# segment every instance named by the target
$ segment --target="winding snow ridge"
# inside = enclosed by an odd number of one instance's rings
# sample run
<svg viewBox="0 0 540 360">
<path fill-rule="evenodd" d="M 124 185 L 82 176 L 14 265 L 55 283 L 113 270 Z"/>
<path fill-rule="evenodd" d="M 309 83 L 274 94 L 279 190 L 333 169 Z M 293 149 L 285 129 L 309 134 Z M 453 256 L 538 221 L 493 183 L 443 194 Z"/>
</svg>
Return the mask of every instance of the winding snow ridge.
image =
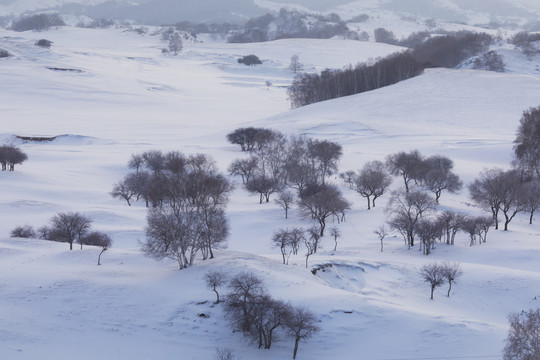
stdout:
<svg viewBox="0 0 540 360">
<path fill-rule="evenodd" d="M 320 318 L 321 332 L 300 346 L 298 359 L 428 359 L 439 358 L 500 359 L 510 313 L 540 306 L 540 226 L 528 224 L 525 216 L 514 219 L 508 232 L 490 230 L 486 244 L 470 247 L 466 235 L 460 234 L 454 247 L 440 245 L 426 258 L 417 249 L 407 250 L 399 236 L 387 237 L 383 253 L 373 230 L 384 223 L 385 195 L 372 211 L 365 210 L 364 199 L 341 187 L 353 206 L 344 223 L 338 225 L 343 234 L 334 253 L 334 242 L 326 236 L 321 251 L 309 258 L 310 266 L 331 263 L 336 265 L 313 276 L 302 253 L 291 257 L 289 266 L 282 265 L 279 251 L 270 246 L 271 233 L 280 227 L 307 226 L 293 209 L 288 220 L 274 203 L 260 205 L 237 184 L 229 206 L 231 233 L 228 249 L 218 250 L 216 258 L 178 272 L 173 261 L 155 262 L 142 256 L 139 243 L 144 239 L 146 209 L 140 202 L 130 207 L 107 194 L 126 172 L 129 155 L 151 149 L 178 150 L 187 153 L 204 152 L 214 157 L 224 172 L 231 160 L 246 155 L 225 141 L 225 134 L 239 126 L 264 126 L 290 134 L 306 134 L 339 142 L 345 147 L 341 171 L 360 168 L 366 160 L 380 159 L 395 151 L 418 149 L 425 155 L 444 154 L 455 160 L 457 172 L 467 184 L 485 167 L 509 167 L 515 131 L 523 109 L 539 105 L 540 80 L 535 70 L 536 64 L 508 50 L 509 74 L 467 70 L 430 70 L 416 78 L 371 92 L 312 105 L 290 111 L 285 88 L 294 77 L 287 67 L 291 56 L 296 53 L 309 70 L 343 66 L 401 50 L 387 45 L 336 40 L 285 40 L 261 44 L 230 45 L 211 41 L 187 45 L 179 56 L 161 56 L 159 35 L 139 35 L 119 29 L 97 30 L 62 28 L 53 31 L 16 33 L 0 29 L 0 45 L 15 56 L 0 60 L 1 139 L 13 142 L 13 136 L 60 136 L 56 141 L 19 143 L 30 159 L 11 173 L 0 173 L 0 359 L 56 359 L 214 359 L 216 346 L 235 348 L 238 359 L 285 359 L 291 356 L 293 343 L 283 337 L 268 351 L 249 346 L 241 335 L 230 331 L 220 306 L 213 305 L 214 295 L 201 280 L 206 270 L 252 271 L 263 278 L 272 296 L 313 309 Z M 94 229 L 107 231 L 115 241 L 112 248 L 102 255 L 103 266 L 95 265 L 100 249 L 89 247 L 68 251 L 66 244 L 8 238 L 10 230 L 17 225 L 43 226 L 57 211 L 78 210 L 94 218 Z M 434 302 L 429 300 L 429 289 L 418 276 L 419 267 L 433 261 L 460 262 L 464 273 L 447 298 L 445 288 L 437 289 Z M 484 213 L 469 202 L 466 189 L 459 195 L 442 194 L 441 207 L 477 214 Z M 251 53 L 260 56 L 264 64 L 256 67 L 241 66 L 235 59 Z M 41 37 L 55 42 L 49 51 L 33 45 Z M 49 67 L 79 69 L 83 72 L 51 71 Z M 321 54 L 321 47 L 332 50 Z"/>
</svg>

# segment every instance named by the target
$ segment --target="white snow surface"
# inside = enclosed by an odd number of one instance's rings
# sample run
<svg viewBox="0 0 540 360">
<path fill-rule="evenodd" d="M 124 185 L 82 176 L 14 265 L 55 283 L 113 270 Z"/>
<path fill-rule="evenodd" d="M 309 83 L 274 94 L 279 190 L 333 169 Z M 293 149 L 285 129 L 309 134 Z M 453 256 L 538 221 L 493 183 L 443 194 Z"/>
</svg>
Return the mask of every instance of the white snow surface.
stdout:
<svg viewBox="0 0 540 360">
<path fill-rule="evenodd" d="M 311 308 L 320 318 L 321 331 L 300 346 L 298 359 L 502 359 L 508 314 L 540 306 L 540 226 L 521 215 L 512 221 L 509 232 L 491 230 L 486 244 L 470 247 L 467 236 L 460 234 L 454 247 L 439 245 L 428 258 L 415 249 L 409 251 L 396 234 L 386 239 L 384 253 L 373 231 L 384 223 L 386 194 L 372 211 L 365 210 L 365 201 L 334 179 L 354 206 L 340 227 L 343 235 L 335 252 L 333 241 L 326 235 L 321 250 L 309 258 L 310 268 L 305 269 L 303 252 L 290 258 L 290 266 L 282 265 L 279 251 L 269 244 L 273 232 L 281 227 L 305 226 L 294 209 L 287 221 L 277 204 L 260 204 L 243 190 L 238 178 L 228 209 L 232 229 L 227 249 L 217 251 L 215 260 L 197 261 L 194 266 L 179 272 L 173 261 L 156 262 L 141 255 L 146 213 L 144 204 L 127 205 L 108 196 L 114 184 L 126 174 L 129 155 L 153 149 L 210 154 L 224 172 L 232 160 L 246 155 L 225 140 L 225 135 L 240 126 L 264 126 L 292 135 L 302 134 L 338 142 L 345 148 L 340 171 L 359 169 L 363 163 L 397 151 L 417 149 L 425 155 L 444 154 L 455 160 L 455 170 L 468 185 L 484 167 L 509 167 L 514 136 L 523 111 L 540 103 L 539 59 L 528 60 L 509 48 L 504 55 L 510 71 L 503 74 L 482 71 L 433 69 L 416 78 L 374 91 L 291 110 L 285 91 L 294 76 L 287 68 L 292 55 L 297 54 L 309 71 L 340 67 L 402 50 L 388 45 L 340 40 L 286 40 L 256 44 L 225 44 L 208 40 L 186 45 L 179 56 L 162 56 L 159 35 L 140 35 L 120 29 L 96 30 L 65 27 L 50 31 L 15 33 L 0 29 L 0 46 L 14 55 L 0 60 L 0 139 L 20 146 L 30 159 L 12 173 L 0 172 L 0 360 L 45 359 L 214 359 L 216 346 L 233 348 L 239 359 L 284 359 L 292 357 L 293 341 L 283 338 L 266 351 L 247 344 L 241 334 L 231 332 L 220 305 L 213 305 L 214 295 L 201 280 L 208 270 L 251 271 L 262 277 L 273 297 Z M 114 246 L 102 256 L 103 266 L 95 265 L 100 248 L 68 249 L 67 244 L 8 237 L 15 225 L 43 226 L 57 211 L 80 211 L 94 219 L 93 228 L 110 233 Z M 464 273 L 447 298 L 445 287 L 436 290 L 434 301 L 429 299 L 429 288 L 418 276 L 420 266 L 436 261 L 460 262 Z M 469 200 L 466 189 L 459 195 L 442 194 L 440 208 L 482 214 Z M 264 64 L 250 68 L 237 63 L 238 56 L 257 54 Z M 14 136 L 58 136 L 53 142 L 22 142 Z M 41 37 L 55 42 L 49 51 L 33 45 Z M 335 265 L 314 276 L 310 267 L 329 263 Z M 396 178 L 393 187 L 402 186 Z"/>
</svg>

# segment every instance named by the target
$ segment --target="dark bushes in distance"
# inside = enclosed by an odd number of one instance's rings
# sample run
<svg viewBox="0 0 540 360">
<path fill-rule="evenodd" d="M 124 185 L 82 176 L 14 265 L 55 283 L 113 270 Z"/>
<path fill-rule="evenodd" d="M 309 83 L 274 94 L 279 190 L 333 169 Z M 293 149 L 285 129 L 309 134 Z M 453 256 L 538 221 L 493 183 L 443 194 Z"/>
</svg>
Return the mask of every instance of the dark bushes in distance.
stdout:
<svg viewBox="0 0 540 360">
<path fill-rule="evenodd" d="M 53 42 L 49 40 L 45 39 L 40 39 L 34 44 L 37 46 L 43 47 L 46 48 L 50 48 Z"/>
<path fill-rule="evenodd" d="M 18 19 L 13 21 L 12 26 L 11 25 L 12 30 L 21 32 L 31 30 L 43 30 L 47 29 L 52 26 L 62 26 L 66 25 L 62 19 L 58 14 L 38 14 L 30 16 L 22 17 Z"/>
<path fill-rule="evenodd" d="M 10 233 L 10 237 L 27 238 L 35 238 L 36 234 L 33 228 L 29 225 L 21 225 L 23 226 L 18 226 L 13 229 Z"/>
<path fill-rule="evenodd" d="M 483 54 L 476 58 L 473 65 L 473 69 L 493 71 L 498 72 L 505 72 L 505 66 L 503 58 L 501 55 L 493 51 L 488 52 Z"/>
<path fill-rule="evenodd" d="M 527 32 L 525 30 L 514 35 L 510 42 L 521 49 L 523 53 L 529 57 L 531 57 L 536 54 L 540 52 L 540 45 L 536 45 L 535 43 L 540 42 L 540 34 L 536 34 Z"/>
<path fill-rule="evenodd" d="M 461 31 L 447 35 L 431 38 L 416 46 L 413 51 L 414 58 L 426 67 L 435 67 L 454 68 L 467 59 L 487 51 L 493 40 L 491 35 L 484 33 L 474 33 L 465 31 Z"/>
<path fill-rule="evenodd" d="M 7 50 L 1 49 L 0 50 L 0 58 L 5 58 L 10 56 L 10 54 Z"/>
<path fill-rule="evenodd" d="M 255 55 L 246 55 L 239 59 L 238 58 L 238 63 L 244 64 L 244 65 L 248 66 L 252 66 L 260 64 L 262 64 L 262 61 Z"/>
<path fill-rule="evenodd" d="M 304 13 L 296 10 L 289 10 L 282 8 L 277 15 L 268 14 L 248 20 L 242 30 L 230 36 L 227 41 L 231 43 L 240 43 L 257 42 L 289 38 L 312 38 L 327 39 L 337 35 L 346 36 L 349 32 L 347 25 L 337 14 L 320 15 Z"/>
<path fill-rule="evenodd" d="M 355 67 L 350 66 L 341 70 L 326 70 L 319 74 L 299 74 L 288 89 L 288 94 L 293 108 L 340 97 L 361 93 L 397 83 L 397 82 L 408 79 L 423 73 L 424 68 L 420 62 L 409 52 L 404 52 L 391 55 L 378 61 L 371 65 L 365 64 L 360 64 Z"/>
</svg>

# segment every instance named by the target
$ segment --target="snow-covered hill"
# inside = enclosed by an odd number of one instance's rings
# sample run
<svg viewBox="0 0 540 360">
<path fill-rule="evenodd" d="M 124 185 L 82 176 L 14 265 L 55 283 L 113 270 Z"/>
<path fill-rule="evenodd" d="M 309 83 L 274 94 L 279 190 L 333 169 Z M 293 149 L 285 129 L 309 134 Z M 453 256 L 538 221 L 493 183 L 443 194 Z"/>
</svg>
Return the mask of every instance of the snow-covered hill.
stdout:
<svg viewBox="0 0 540 360">
<path fill-rule="evenodd" d="M 239 126 L 264 126 L 290 134 L 306 134 L 339 142 L 345 147 L 341 170 L 360 168 L 365 161 L 379 159 L 395 151 L 417 149 L 426 155 L 443 154 L 455 159 L 456 171 L 467 184 L 485 167 L 508 167 L 519 118 L 526 108 L 539 105 L 540 75 L 536 70 L 537 58 L 530 61 L 508 48 L 505 54 L 510 72 L 501 74 L 480 71 L 433 69 L 416 78 L 386 88 L 290 111 L 285 88 L 294 76 L 287 68 L 293 53 L 311 70 L 342 66 L 395 52 L 399 48 L 381 44 L 340 40 L 286 40 L 256 44 L 226 44 L 210 41 L 186 44 L 180 56 L 164 56 L 159 35 L 141 35 L 121 29 L 93 30 L 66 27 L 41 33 L 0 31 L 0 46 L 14 55 L 0 60 L 1 140 L 18 143 L 30 159 L 12 173 L 0 172 L 0 359 L 9 359 L 175 359 L 215 359 L 215 346 L 232 347 L 240 360 L 290 358 L 293 344 L 290 340 L 276 341 L 271 350 L 251 348 L 240 334 L 232 332 L 201 278 L 207 270 L 252 271 L 263 278 L 272 296 L 311 308 L 320 318 L 321 332 L 300 347 L 298 359 L 430 359 L 439 358 L 500 359 L 510 313 L 540 306 L 539 225 L 528 225 L 525 216 L 514 219 L 509 232 L 490 231 L 487 243 L 472 248 L 463 233 L 452 248 L 440 244 L 429 258 L 405 247 L 400 237 L 388 237 L 382 254 L 373 231 L 384 222 L 384 196 L 373 211 L 364 210 L 364 199 L 342 187 L 354 207 L 340 227 L 343 235 L 334 253 L 332 240 L 324 239 L 322 250 L 308 259 L 311 265 L 333 262 L 334 266 L 315 276 L 306 268 L 303 254 L 291 257 L 290 266 L 281 265 L 279 251 L 270 245 L 271 233 L 281 227 L 306 226 L 294 209 L 287 221 L 277 204 L 260 204 L 237 185 L 228 210 L 231 223 L 230 245 L 210 261 L 197 261 L 195 266 L 178 272 L 174 261 L 155 262 L 142 256 L 139 243 L 144 237 L 146 209 L 140 203 L 131 207 L 108 196 L 113 184 L 125 174 L 129 155 L 151 149 L 178 150 L 187 153 L 204 152 L 214 157 L 223 171 L 231 161 L 244 155 L 225 141 L 225 134 Z M 8 238 L 11 229 L 23 223 L 41 227 L 58 211 L 79 210 L 94 219 L 94 228 L 108 232 L 114 239 L 113 247 L 102 256 L 103 266 L 96 266 L 98 248 L 69 251 L 66 244 Z M 417 276 L 420 266 L 435 261 L 459 262 L 464 272 L 448 299 L 442 289 L 429 301 L 429 287 Z M 443 195 L 440 206 L 480 215 L 464 192 L 457 196 Z M 22 143 L 13 136 L 60 136 L 51 143 Z M 264 61 L 262 66 L 247 67 L 237 63 L 238 56 L 256 54 Z M 49 51 L 33 45 L 42 37 L 55 42 Z"/>
</svg>

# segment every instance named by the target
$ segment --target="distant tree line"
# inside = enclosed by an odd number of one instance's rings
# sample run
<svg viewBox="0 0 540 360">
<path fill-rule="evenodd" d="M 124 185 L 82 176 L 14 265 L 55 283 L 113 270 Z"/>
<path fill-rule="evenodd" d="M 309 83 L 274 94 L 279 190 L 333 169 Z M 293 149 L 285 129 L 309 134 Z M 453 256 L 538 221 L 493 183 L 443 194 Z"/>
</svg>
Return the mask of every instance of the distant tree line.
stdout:
<svg viewBox="0 0 540 360">
<path fill-rule="evenodd" d="M 516 33 L 511 39 L 510 42 L 520 49 L 527 57 L 531 58 L 536 54 L 540 53 L 540 33 L 531 33 L 524 31 Z"/>
<path fill-rule="evenodd" d="M 213 159 L 206 155 L 200 154 L 187 156 L 175 151 L 164 153 L 158 150 L 151 150 L 140 154 L 133 154 L 128 164 L 132 171 L 113 187 L 112 196 L 126 201 L 129 206 L 133 200 L 142 200 L 149 209 L 147 217 L 146 239 L 142 247 L 143 254 L 158 260 L 169 258 L 177 261 L 180 270 L 193 264 L 198 253 L 203 259 L 214 258 L 214 249 L 223 246 L 229 233 L 229 226 L 225 211 L 228 200 L 228 195 L 234 188 L 223 175 L 219 173 Z"/>
<path fill-rule="evenodd" d="M 296 108 L 314 103 L 373 90 L 399 82 L 423 74 L 424 66 L 409 52 L 395 53 L 372 64 L 361 63 L 354 67 L 350 66 L 340 70 L 325 70 L 319 74 L 312 74 L 306 73 L 298 74 L 288 89 L 288 94 L 292 107 Z"/>
<path fill-rule="evenodd" d="M 277 14 L 268 13 L 262 16 L 250 19 L 245 23 L 243 29 L 236 32 L 229 36 L 227 41 L 231 43 L 242 43 L 261 42 L 287 38 L 308 38 L 327 39 L 337 35 L 347 35 L 349 30 L 345 22 L 336 14 L 331 14 L 325 15 L 304 13 L 299 11 L 282 8 Z"/>
<path fill-rule="evenodd" d="M 51 27 L 56 26 L 64 26 L 66 25 L 62 18 L 56 13 L 48 14 L 43 13 L 34 15 L 20 17 L 20 18 L 13 20 L 11 27 L 12 30 L 20 32 L 24 31 L 33 30 L 45 30 Z"/>
<path fill-rule="evenodd" d="M 349 66 L 339 70 L 325 70 L 319 74 L 312 74 L 304 73 L 298 74 L 288 89 L 288 95 L 293 108 L 308 105 L 314 103 L 373 90 L 399 82 L 422 74 L 425 68 L 434 67 L 441 67 L 454 68 L 467 59 L 485 53 L 477 58 L 475 68 L 497 71 L 504 71 L 504 64 L 499 54 L 486 52 L 493 40 L 493 36 L 483 33 L 475 33 L 463 31 L 430 38 L 428 33 L 423 32 L 411 34 L 409 38 L 405 39 L 400 43 L 392 33 L 382 28 L 375 30 L 376 41 L 386 42 L 398 45 L 413 46 L 413 50 L 395 54 L 378 60 L 372 64 L 359 64 L 355 66 Z"/>
</svg>

